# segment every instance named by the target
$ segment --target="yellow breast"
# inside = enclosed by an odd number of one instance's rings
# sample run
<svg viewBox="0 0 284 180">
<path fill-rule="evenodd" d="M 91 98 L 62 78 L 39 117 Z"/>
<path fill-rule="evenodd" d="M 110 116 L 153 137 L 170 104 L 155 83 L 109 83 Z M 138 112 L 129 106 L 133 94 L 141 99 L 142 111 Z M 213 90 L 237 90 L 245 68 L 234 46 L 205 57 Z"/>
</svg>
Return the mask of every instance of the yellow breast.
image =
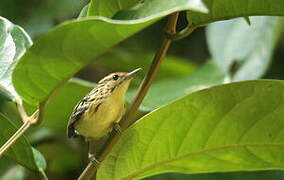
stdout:
<svg viewBox="0 0 284 180">
<path fill-rule="evenodd" d="M 83 116 L 81 120 L 76 124 L 75 129 L 82 135 L 86 137 L 99 138 L 105 135 L 112 130 L 114 123 L 119 122 L 121 118 L 124 113 L 124 95 L 111 94 L 113 95 L 109 96 L 106 100 L 101 103 L 96 111 L 95 110 L 96 107 L 91 107 Z"/>
</svg>

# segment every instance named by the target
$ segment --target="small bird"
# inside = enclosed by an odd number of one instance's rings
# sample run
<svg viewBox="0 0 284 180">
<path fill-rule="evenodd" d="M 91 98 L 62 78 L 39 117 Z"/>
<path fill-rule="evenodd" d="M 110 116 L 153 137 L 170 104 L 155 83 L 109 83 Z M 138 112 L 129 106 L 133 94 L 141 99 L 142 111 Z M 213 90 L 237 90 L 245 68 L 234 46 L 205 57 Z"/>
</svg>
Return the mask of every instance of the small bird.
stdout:
<svg viewBox="0 0 284 180">
<path fill-rule="evenodd" d="M 67 135 L 69 138 L 78 136 L 79 135 L 89 138 L 94 139 L 98 139 L 102 137 L 111 132 L 115 125 L 117 125 L 123 115 L 125 111 L 125 95 L 129 86 L 129 85 L 135 74 L 141 70 L 141 67 L 128 73 L 126 72 L 119 72 L 110 74 L 99 81 L 96 87 L 82 99 L 78 103 L 75 107 L 72 113 L 68 123 L 67 130 Z"/>
</svg>

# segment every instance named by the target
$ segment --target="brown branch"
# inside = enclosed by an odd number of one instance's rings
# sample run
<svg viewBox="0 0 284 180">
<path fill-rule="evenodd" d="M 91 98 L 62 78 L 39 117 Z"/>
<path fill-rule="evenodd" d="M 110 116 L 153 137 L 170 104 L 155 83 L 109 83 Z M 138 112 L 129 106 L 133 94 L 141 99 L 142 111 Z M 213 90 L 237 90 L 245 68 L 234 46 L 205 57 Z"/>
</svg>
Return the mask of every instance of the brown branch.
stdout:
<svg viewBox="0 0 284 180">
<path fill-rule="evenodd" d="M 176 34 L 176 26 L 178 18 L 179 13 L 175 12 L 169 16 L 168 23 L 166 27 L 166 35 L 164 35 L 163 39 L 160 46 L 157 51 L 155 56 L 152 62 L 151 66 L 139 88 L 139 90 L 134 100 L 129 109 L 126 113 L 120 124 L 122 132 L 135 122 L 134 118 L 137 110 L 142 102 L 155 77 L 159 69 L 160 65 L 168 50 L 172 42 L 172 40 L 168 34 Z M 102 149 L 101 153 L 98 153 L 97 160 L 101 163 L 111 151 L 120 138 L 122 133 L 112 133 L 110 137 L 105 145 Z M 99 164 L 93 162 L 89 162 L 87 166 L 82 173 L 78 179 L 81 180 L 87 180 L 91 179 L 96 172 L 99 166 Z"/>
</svg>

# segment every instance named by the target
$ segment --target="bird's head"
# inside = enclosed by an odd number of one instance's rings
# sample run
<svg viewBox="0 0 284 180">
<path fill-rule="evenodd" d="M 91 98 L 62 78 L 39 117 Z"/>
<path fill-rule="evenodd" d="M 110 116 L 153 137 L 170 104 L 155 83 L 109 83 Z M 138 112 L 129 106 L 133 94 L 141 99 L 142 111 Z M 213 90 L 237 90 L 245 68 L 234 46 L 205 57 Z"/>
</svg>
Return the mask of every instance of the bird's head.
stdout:
<svg viewBox="0 0 284 180">
<path fill-rule="evenodd" d="M 120 72 L 112 73 L 100 80 L 98 84 L 99 85 L 103 86 L 108 89 L 112 92 L 114 92 L 125 93 L 127 90 L 130 83 L 133 78 L 141 69 L 141 67 L 130 72 Z"/>
</svg>

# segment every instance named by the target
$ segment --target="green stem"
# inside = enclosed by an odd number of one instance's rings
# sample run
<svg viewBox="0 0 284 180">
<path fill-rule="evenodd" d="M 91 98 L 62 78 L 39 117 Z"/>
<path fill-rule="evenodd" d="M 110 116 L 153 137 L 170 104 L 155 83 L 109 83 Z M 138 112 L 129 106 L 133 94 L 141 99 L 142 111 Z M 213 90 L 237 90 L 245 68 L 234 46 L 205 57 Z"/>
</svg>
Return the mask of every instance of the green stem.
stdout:
<svg viewBox="0 0 284 180">
<path fill-rule="evenodd" d="M 200 26 L 194 25 L 193 25 L 189 23 L 187 26 L 188 27 L 186 27 L 177 33 L 175 34 L 170 34 L 169 33 L 168 38 L 173 40 L 176 41 L 174 40 L 179 40 L 184 38 L 191 34 L 195 29 L 199 27 Z"/>
<path fill-rule="evenodd" d="M 30 125 L 29 121 L 25 121 L 21 127 L 17 130 L 9 140 L 5 142 L 5 143 L 0 149 L 0 157 L 15 143 L 17 139 L 23 135 L 26 130 L 30 127 Z"/>
<path fill-rule="evenodd" d="M 0 157 L 19 139 L 31 125 L 33 125 L 40 121 L 41 117 L 42 117 L 42 113 L 45 103 L 46 102 L 42 103 L 41 102 L 39 109 L 32 114 L 34 115 L 28 116 L 27 114 L 22 103 L 17 103 L 17 107 L 20 115 L 24 123 L 22 125 L 13 135 L 13 136 L 8 139 L 5 143 L 5 144 L 1 146 L 0 151 Z"/>
</svg>

